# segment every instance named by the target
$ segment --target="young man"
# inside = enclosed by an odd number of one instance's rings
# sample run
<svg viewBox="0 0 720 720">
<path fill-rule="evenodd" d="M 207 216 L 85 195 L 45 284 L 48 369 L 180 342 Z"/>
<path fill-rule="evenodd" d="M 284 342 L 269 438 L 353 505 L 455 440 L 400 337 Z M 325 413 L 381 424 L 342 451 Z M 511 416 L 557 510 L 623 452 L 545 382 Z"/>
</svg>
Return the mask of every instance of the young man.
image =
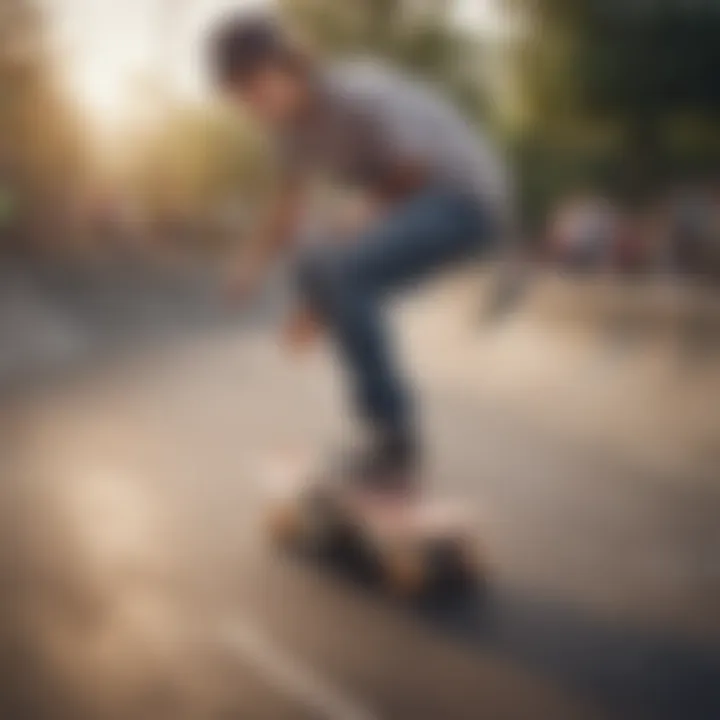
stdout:
<svg viewBox="0 0 720 720">
<path fill-rule="evenodd" d="M 225 21 L 212 36 L 210 51 L 214 80 L 228 99 L 241 101 L 271 132 L 280 150 L 284 181 L 273 211 L 252 258 L 245 263 L 239 283 L 248 290 L 275 256 L 287 248 L 297 231 L 307 177 L 318 171 L 363 192 L 379 212 L 350 242 L 323 244 L 300 256 L 297 266 L 298 286 L 305 303 L 334 339 L 354 384 L 356 410 L 366 420 L 373 439 L 368 449 L 350 462 L 350 477 L 374 489 L 403 489 L 413 485 L 421 452 L 409 389 L 393 355 L 381 313 L 389 292 L 424 278 L 452 263 L 473 257 L 496 237 L 507 215 L 508 193 L 505 170 L 488 146 L 450 105 L 421 84 L 367 60 L 328 68 L 314 63 L 270 19 L 253 17 Z"/>
</svg>

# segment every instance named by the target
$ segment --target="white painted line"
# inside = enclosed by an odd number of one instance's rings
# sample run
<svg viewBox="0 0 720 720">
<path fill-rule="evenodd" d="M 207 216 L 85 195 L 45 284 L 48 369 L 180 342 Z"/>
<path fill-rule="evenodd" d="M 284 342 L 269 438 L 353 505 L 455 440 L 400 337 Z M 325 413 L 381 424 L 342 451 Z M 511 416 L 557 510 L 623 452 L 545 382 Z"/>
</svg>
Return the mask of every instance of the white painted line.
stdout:
<svg viewBox="0 0 720 720">
<path fill-rule="evenodd" d="M 380 720 L 379 716 L 332 686 L 314 670 L 289 655 L 279 647 L 254 623 L 240 620 L 224 626 L 221 631 L 221 640 L 227 647 L 243 656 L 245 660 L 253 664 L 278 691 L 293 698 L 318 715 L 329 720 Z"/>
</svg>

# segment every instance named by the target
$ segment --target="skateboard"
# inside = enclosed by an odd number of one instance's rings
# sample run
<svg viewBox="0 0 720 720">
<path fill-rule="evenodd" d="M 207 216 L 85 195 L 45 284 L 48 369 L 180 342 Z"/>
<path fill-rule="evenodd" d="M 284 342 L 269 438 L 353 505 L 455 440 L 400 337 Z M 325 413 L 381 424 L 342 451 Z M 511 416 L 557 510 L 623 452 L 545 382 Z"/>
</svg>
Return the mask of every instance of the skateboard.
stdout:
<svg viewBox="0 0 720 720">
<path fill-rule="evenodd" d="M 466 508 L 457 503 L 428 498 L 422 495 L 412 496 L 356 489 L 338 478 L 327 477 L 311 462 L 287 459 L 274 463 L 266 476 L 267 499 L 264 516 L 266 533 L 272 546 L 288 552 L 330 561 L 362 575 L 396 596 L 410 598 L 453 589 L 477 587 L 484 574 L 475 525 Z"/>
</svg>

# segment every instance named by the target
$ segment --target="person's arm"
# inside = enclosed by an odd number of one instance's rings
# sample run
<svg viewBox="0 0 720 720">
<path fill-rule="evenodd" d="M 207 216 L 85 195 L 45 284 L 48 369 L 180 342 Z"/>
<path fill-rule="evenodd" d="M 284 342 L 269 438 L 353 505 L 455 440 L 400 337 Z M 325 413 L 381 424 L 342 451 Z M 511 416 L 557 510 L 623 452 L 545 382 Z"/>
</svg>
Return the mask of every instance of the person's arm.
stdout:
<svg viewBox="0 0 720 720">
<path fill-rule="evenodd" d="M 230 283 L 232 294 L 242 297 L 251 294 L 264 277 L 271 264 L 292 241 L 299 220 L 304 194 L 304 184 L 300 178 L 293 178 L 285 181 L 270 205 L 269 211 L 254 234 L 254 239 L 244 249 L 240 259 L 233 267 Z"/>
<path fill-rule="evenodd" d="M 423 189 L 428 183 L 430 175 L 426 166 L 421 161 L 405 160 L 386 169 L 379 177 L 373 193 L 382 204 L 392 204 L 412 196 Z"/>
</svg>

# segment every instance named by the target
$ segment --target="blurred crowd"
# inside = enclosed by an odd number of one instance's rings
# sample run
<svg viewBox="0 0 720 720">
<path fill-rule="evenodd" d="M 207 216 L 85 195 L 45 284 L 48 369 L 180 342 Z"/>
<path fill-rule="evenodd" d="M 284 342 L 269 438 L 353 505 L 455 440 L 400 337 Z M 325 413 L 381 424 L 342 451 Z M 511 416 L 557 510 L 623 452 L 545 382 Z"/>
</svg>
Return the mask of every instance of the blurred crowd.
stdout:
<svg viewBox="0 0 720 720">
<path fill-rule="evenodd" d="M 568 197 L 558 205 L 549 220 L 542 245 L 543 258 L 567 270 L 579 272 L 610 270 L 622 273 L 660 273 L 693 277 L 713 281 L 720 281 L 720 185 L 709 185 L 680 187 L 641 207 L 628 208 L 600 194 L 585 191 Z"/>
</svg>

